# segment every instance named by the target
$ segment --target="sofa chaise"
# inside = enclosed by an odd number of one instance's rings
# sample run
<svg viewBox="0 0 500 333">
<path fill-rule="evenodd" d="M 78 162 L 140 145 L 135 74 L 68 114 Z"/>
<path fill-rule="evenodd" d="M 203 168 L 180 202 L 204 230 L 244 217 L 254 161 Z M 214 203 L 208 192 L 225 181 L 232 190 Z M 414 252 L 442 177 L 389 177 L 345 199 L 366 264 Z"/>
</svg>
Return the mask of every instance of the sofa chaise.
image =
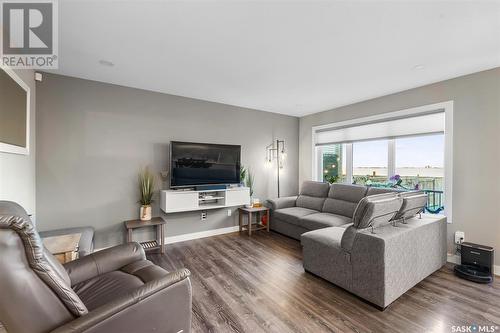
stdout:
<svg viewBox="0 0 500 333">
<path fill-rule="evenodd" d="M 389 189 L 371 188 L 354 185 L 307 182 L 303 185 L 299 196 L 276 199 L 268 202 L 272 212 L 270 223 L 270 229 L 300 240 L 303 247 L 303 266 L 306 271 L 325 279 L 345 289 L 382 309 L 386 307 L 412 287 L 446 263 L 446 218 L 441 215 L 421 214 L 426 202 L 426 195 L 421 192 L 400 192 Z"/>
</svg>

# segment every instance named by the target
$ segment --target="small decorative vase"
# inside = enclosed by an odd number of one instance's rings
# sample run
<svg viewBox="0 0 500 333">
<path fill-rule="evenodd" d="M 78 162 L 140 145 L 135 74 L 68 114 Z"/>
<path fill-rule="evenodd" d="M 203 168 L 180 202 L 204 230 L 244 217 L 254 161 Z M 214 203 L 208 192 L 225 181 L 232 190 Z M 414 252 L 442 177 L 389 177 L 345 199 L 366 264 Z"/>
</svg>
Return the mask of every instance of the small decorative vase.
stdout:
<svg viewBox="0 0 500 333">
<path fill-rule="evenodd" d="M 261 203 L 259 198 L 253 198 L 252 201 L 252 205 L 254 208 L 258 208 L 262 207 L 262 203 Z"/>
<path fill-rule="evenodd" d="M 250 199 L 250 200 L 248 204 L 245 204 L 245 208 L 253 208 L 253 200 L 251 196 Z"/>
<path fill-rule="evenodd" d="M 151 205 L 142 205 L 140 208 L 140 220 L 143 221 L 150 221 L 152 218 L 152 209 Z"/>
</svg>

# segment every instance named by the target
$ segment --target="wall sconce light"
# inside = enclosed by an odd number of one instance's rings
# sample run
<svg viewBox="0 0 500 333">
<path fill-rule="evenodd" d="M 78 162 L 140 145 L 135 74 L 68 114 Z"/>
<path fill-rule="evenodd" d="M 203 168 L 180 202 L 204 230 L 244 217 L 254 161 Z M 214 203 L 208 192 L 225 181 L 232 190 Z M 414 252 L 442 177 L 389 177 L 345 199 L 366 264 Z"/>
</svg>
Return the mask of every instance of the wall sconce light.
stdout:
<svg viewBox="0 0 500 333">
<path fill-rule="evenodd" d="M 275 158 L 277 162 L 277 196 L 280 197 L 280 171 L 284 166 L 284 160 L 286 156 L 285 141 L 277 139 L 276 141 L 266 147 L 266 163 L 270 166 Z"/>
</svg>

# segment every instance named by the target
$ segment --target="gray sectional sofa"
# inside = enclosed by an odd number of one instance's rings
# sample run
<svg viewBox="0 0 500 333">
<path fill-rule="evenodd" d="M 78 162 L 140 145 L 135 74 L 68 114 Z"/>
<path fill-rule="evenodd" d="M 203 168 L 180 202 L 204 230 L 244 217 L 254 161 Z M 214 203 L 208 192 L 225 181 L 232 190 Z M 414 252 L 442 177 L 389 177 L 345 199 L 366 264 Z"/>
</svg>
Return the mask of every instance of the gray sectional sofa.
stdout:
<svg viewBox="0 0 500 333">
<path fill-rule="evenodd" d="M 339 184 L 332 184 L 310 181 L 306 181 L 302 184 L 299 196 L 278 198 L 266 201 L 271 210 L 271 220 L 270 229 L 299 240 L 301 235 L 306 232 L 327 227 L 345 227 L 352 223 L 352 218 L 356 207 L 362 198 L 373 195 L 381 194 L 389 192 L 399 192 L 395 189 L 387 188 L 376 188 L 357 185 Z"/>
<path fill-rule="evenodd" d="M 299 196 L 283 198 L 268 201 L 271 211 L 270 229 L 300 240 L 303 247 L 303 265 L 305 270 L 323 278 L 351 292 L 383 309 L 423 279 L 443 266 L 446 261 L 446 217 L 439 215 L 420 215 L 426 202 L 426 194 L 419 192 L 399 192 L 392 189 L 371 188 L 363 186 L 340 184 L 330 184 L 315 182 L 305 182 L 302 186 Z"/>
</svg>

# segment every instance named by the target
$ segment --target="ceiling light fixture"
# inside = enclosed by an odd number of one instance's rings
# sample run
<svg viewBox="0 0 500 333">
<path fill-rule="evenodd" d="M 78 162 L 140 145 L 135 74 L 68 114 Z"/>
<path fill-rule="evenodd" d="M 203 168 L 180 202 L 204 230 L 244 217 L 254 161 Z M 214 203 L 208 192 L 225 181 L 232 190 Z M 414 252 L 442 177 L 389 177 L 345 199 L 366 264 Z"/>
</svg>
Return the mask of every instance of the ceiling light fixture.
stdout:
<svg viewBox="0 0 500 333">
<path fill-rule="evenodd" d="M 416 70 L 422 70 L 426 67 L 425 66 L 421 64 L 416 64 L 418 65 L 415 65 L 413 69 Z"/>
<path fill-rule="evenodd" d="M 114 65 L 114 63 L 110 61 L 104 60 L 99 60 L 99 64 L 107 67 L 113 67 Z"/>
</svg>

